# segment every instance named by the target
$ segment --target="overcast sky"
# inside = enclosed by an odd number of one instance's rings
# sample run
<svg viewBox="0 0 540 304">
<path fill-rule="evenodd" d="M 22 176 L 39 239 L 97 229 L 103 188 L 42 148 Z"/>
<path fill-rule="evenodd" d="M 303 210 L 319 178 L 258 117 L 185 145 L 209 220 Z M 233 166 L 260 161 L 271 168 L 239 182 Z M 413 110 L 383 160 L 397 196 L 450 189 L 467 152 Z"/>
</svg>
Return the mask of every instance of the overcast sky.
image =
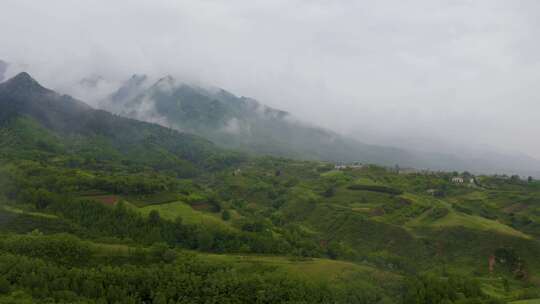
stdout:
<svg viewBox="0 0 540 304">
<path fill-rule="evenodd" d="M 201 0 L 113 0 L 0 0 L 0 58 L 11 63 L 12 70 L 26 69 L 45 85 L 60 89 L 86 76 L 101 75 L 111 82 L 117 82 L 134 73 L 167 74 L 222 87 L 238 95 L 251 96 L 268 105 L 286 110 L 305 120 L 376 143 L 413 142 L 447 149 L 440 143 L 464 145 L 469 147 L 490 146 L 501 150 L 520 151 L 540 159 L 540 1 L 498 0 L 349 1 L 281 0 L 225 0 L 221 1 Z"/>
</svg>

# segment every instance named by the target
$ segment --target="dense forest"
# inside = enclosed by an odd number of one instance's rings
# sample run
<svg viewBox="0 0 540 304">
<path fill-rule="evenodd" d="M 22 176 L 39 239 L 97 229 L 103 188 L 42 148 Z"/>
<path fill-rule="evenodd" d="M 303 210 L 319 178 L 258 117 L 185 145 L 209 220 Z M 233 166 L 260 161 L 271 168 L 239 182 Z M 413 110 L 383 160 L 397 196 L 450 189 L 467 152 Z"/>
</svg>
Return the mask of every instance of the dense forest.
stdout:
<svg viewBox="0 0 540 304">
<path fill-rule="evenodd" d="M 222 149 L 202 138 L 93 109 L 78 101 L 43 88 L 26 73 L 0 84 L 0 303 L 419 303 L 532 303 L 540 297 L 540 182 L 515 176 L 476 176 L 466 172 L 412 172 L 372 165 L 336 166 L 332 163 L 250 155 Z M 453 182 L 459 176 L 462 182 Z"/>
</svg>

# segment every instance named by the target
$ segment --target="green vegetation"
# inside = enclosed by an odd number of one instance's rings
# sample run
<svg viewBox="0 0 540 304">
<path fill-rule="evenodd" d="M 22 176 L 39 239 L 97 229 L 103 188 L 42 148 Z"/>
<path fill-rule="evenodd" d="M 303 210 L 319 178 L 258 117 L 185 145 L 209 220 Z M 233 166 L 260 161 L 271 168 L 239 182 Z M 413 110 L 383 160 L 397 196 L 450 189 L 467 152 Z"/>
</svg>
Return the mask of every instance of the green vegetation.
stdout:
<svg viewBox="0 0 540 304">
<path fill-rule="evenodd" d="M 399 174 L 388 168 L 372 166 L 337 171 L 328 163 L 267 157 L 253 157 L 222 150 L 199 138 L 156 126 L 122 118 L 91 109 L 39 87 L 6 91 L 5 83 L 0 88 L 0 303 L 499 303 L 504 302 L 535 303 L 540 296 L 540 190 L 539 182 L 492 176 L 478 176 L 476 184 L 464 186 L 451 183 L 452 173 Z"/>
<path fill-rule="evenodd" d="M 165 219 L 173 221 L 180 216 L 185 224 L 199 224 L 219 227 L 225 230 L 230 225 L 220 218 L 221 214 L 216 215 L 207 212 L 197 211 L 187 204 L 182 202 L 172 202 L 174 203 L 157 204 L 144 207 L 139 209 L 141 213 L 147 215 L 154 210 L 158 212 L 160 216 Z"/>
</svg>

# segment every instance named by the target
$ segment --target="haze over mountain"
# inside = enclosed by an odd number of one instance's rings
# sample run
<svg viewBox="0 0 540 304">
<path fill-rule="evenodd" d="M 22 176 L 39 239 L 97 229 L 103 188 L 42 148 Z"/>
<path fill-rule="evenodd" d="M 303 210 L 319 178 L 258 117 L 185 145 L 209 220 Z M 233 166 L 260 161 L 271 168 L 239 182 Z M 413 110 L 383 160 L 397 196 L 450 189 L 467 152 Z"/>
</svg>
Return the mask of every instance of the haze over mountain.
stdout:
<svg viewBox="0 0 540 304">
<path fill-rule="evenodd" d="M 540 110 L 540 0 L 385 0 L 381 1 L 275 0 L 115 0 L 70 1 L 1 0 L 0 29 L 0 304 L 57 303 L 133 303 L 384 304 L 540 304 L 540 127 L 538 121 Z"/>
<path fill-rule="evenodd" d="M 336 162 L 354 162 L 373 163 L 388 166 L 413 167 L 418 169 L 470 171 L 480 173 L 519 174 L 523 176 L 540 176 L 540 161 L 525 155 L 497 153 L 488 148 L 481 150 L 461 149 L 444 142 L 428 145 L 429 141 L 408 141 L 398 137 L 389 140 L 396 145 L 385 145 L 385 139 L 371 138 L 377 145 L 363 143 L 352 136 L 345 136 L 327 129 L 301 121 L 294 114 L 269 107 L 251 98 L 237 96 L 220 88 L 198 85 L 177 80 L 171 76 L 155 79 L 145 75 L 133 75 L 112 93 L 107 95 L 117 83 L 108 82 L 103 76 L 93 75 L 74 82 L 68 91 L 74 92 L 80 97 L 86 97 L 97 107 L 123 116 L 157 124 L 184 132 L 195 134 L 210 140 L 225 148 L 244 151 L 264 155 L 270 155 L 313 160 L 322 160 Z M 18 75 L 9 83 L 21 78 L 29 78 L 28 82 L 38 83 L 25 73 Z"/>
<path fill-rule="evenodd" d="M 485 146 L 498 153 L 521 153 L 540 159 L 540 144 L 533 139 L 540 131 L 537 119 L 539 93 L 537 89 L 540 59 L 538 15 L 540 11 L 537 1 L 415 1 L 409 3 L 393 0 L 381 2 L 361 1 L 236 1 L 227 3 L 216 1 L 128 1 L 78 3 L 62 0 L 39 2 L 24 0 L 6 0 L 1 8 L 6 12 L 0 22 L 1 47 L 0 58 L 11 63 L 6 77 L 15 75 L 17 66 L 22 67 L 49 87 L 71 94 L 68 89 L 85 77 L 98 75 L 106 80 L 97 85 L 116 84 L 103 90 L 111 92 L 134 72 L 162 77 L 169 74 L 190 82 L 211 84 L 261 101 L 266 105 L 292 113 L 300 119 L 353 137 L 360 141 L 394 147 L 396 138 L 449 143 L 460 151 Z M 88 89 L 90 98 L 97 91 Z M 445 146 L 436 152 L 447 153 Z"/>
<path fill-rule="evenodd" d="M 7 63 L 1 60 L 0 61 L 0 82 L 4 80 L 5 76 L 4 75 L 7 69 L 8 65 Z"/>
<path fill-rule="evenodd" d="M 90 153 L 98 156 L 94 161 L 123 160 L 157 168 L 176 168 L 174 174 L 181 176 L 191 176 L 201 169 L 210 169 L 215 165 L 211 160 L 215 154 L 222 163 L 229 156 L 228 152 L 224 152 L 208 141 L 197 136 L 179 132 L 153 124 L 121 117 L 102 110 L 97 110 L 84 103 L 66 95 L 59 94 L 42 86 L 28 74 L 23 72 L 0 84 L 0 124 L 9 131 L 3 134 L 2 138 L 8 147 L 19 148 L 19 145 L 33 147 L 45 145 L 47 150 L 73 157 L 76 163 L 80 157 Z M 234 153 L 230 153 L 232 161 L 236 157 Z M 21 139 L 20 134 L 27 134 Z"/>
<path fill-rule="evenodd" d="M 435 170 L 449 170 L 470 171 L 484 173 L 500 173 L 529 175 L 538 176 L 540 171 L 540 161 L 526 156 L 496 153 L 485 150 L 477 152 L 448 150 L 448 153 L 438 153 L 436 149 L 422 149 L 422 145 L 411 143 L 402 145 L 398 148 L 390 146 L 364 144 L 351 136 L 347 137 L 323 128 L 300 121 L 293 114 L 269 107 L 251 98 L 237 96 L 220 88 L 207 88 L 179 81 L 169 75 L 155 81 L 144 75 L 134 75 L 115 92 L 105 99 L 99 102 L 99 107 L 124 116 L 154 123 L 202 136 L 224 147 L 262 154 L 289 157 L 300 159 L 313 159 L 340 162 L 351 162 L 355 161 L 393 166 L 397 164 L 403 167 L 411 167 Z"/>
<path fill-rule="evenodd" d="M 97 110 L 78 100 L 43 87 L 27 73 L 21 73 L 0 85 L 0 265 L 2 269 L 0 303 L 134 303 L 205 302 L 218 303 L 430 303 L 502 303 L 512 300 L 537 297 L 539 289 L 537 282 L 540 265 L 539 181 L 462 173 L 461 178 L 448 171 L 429 174 L 404 174 L 376 165 L 337 170 L 329 163 L 271 157 L 254 157 L 221 149 L 202 137 Z M 173 120 L 195 132 L 212 134 L 235 118 L 271 141 L 274 136 L 262 132 L 282 128 L 276 137 L 283 140 L 285 131 L 312 139 L 324 139 L 333 133 L 288 121 L 286 113 L 217 89 L 208 89 L 176 82 L 172 77 L 165 77 L 146 88 L 144 76 L 135 76 L 110 99 L 111 105 L 156 114 L 162 106 Z M 369 151 L 381 153 L 382 157 L 408 157 L 405 151 L 383 147 L 367 146 L 363 157 L 372 156 Z M 364 147 L 336 136 L 332 143 L 348 152 Z M 313 150 L 327 152 L 320 141 Z M 269 130 L 256 130 L 263 123 Z M 505 279 L 513 288 L 504 288 Z"/>
</svg>

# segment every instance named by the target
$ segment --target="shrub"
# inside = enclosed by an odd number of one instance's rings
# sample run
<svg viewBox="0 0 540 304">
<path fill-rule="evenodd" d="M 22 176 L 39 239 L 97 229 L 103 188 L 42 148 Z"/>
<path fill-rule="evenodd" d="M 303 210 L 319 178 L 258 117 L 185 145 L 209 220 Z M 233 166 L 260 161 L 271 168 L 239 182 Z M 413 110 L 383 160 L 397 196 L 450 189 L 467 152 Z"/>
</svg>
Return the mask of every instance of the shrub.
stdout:
<svg viewBox="0 0 540 304">
<path fill-rule="evenodd" d="M 90 247 L 84 242 L 73 236 L 64 234 L 46 236 L 24 235 L 11 236 L 2 241 L 2 248 L 7 251 L 13 253 L 33 257 L 38 257 L 52 260 L 61 264 L 78 264 L 85 263 L 91 255 Z"/>
<path fill-rule="evenodd" d="M 223 210 L 222 214 L 222 218 L 225 222 L 226 221 L 230 220 L 231 216 L 229 211 L 227 210 Z"/>
</svg>

